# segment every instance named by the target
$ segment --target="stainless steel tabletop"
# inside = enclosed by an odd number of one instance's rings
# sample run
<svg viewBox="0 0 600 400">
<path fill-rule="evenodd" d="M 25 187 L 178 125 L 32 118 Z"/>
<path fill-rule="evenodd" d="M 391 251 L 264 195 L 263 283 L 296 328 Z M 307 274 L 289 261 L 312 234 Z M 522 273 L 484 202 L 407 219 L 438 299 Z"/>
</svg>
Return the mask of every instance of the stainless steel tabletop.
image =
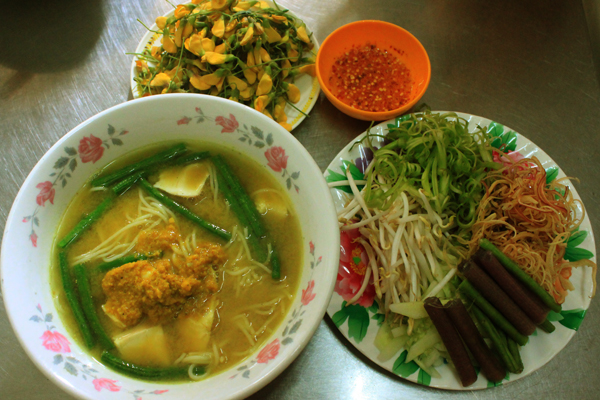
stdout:
<svg viewBox="0 0 600 400">
<path fill-rule="evenodd" d="M 594 231 L 600 234 L 600 93 L 585 16 L 600 14 L 576 1 L 519 0 L 496 2 L 460 0 L 448 1 L 282 0 L 278 3 L 291 9 L 311 27 L 320 43 L 338 26 L 361 19 L 381 19 L 407 28 L 423 43 L 431 59 L 433 79 L 422 101 L 435 110 L 453 110 L 484 116 L 517 130 L 547 152 L 568 175 L 581 178 L 576 187 L 591 217 Z M 3 2 L 0 29 L 0 115 L 2 143 L 0 149 L 0 222 L 2 230 L 16 192 L 38 159 L 62 136 L 79 123 L 101 111 L 130 99 L 129 69 L 132 57 L 124 53 L 134 50 L 145 30 L 135 19 L 149 23 L 171 8 L 164 0 L 64 0 L 60 2 Z M 600 366 L 600 303 L 595 298 L 579 331 L 563 351 L 541 369 L 522 380 L 484 391 L 448 392 L 415 385 L 381 369 L 357 352 L 339 333 L 326 315 L 312 340 L 292 365 L 252 399 L 381 399 L 502 398 L 587 399 L 598 398 L 600 383 L 597 371 Z M 64 399 L 69 397 L 40 373 L 18 344 L 0 299 L 0 399 Z M 294 132 L 323 170 L 338 152 L 369 125 L 338 112 L 322 94 L 312 113 Z"/>
</svg>

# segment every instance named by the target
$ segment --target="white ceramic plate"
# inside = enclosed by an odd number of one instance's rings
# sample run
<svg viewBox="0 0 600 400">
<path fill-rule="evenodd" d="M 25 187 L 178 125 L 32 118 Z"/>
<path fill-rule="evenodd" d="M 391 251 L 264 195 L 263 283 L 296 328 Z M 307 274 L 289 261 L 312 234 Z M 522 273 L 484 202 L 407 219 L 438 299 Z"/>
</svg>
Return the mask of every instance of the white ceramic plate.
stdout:
<svg viewBox="0 0 600 400">
<path fill-rule="evenodd" d="M 377 319 L 381 319 L 375 307 L 366 302 L 364 306 L 354 305 L 352 310 L 344 310 L 342 304 L 344 300 L 339 293 L 334 292 L 327 312 L 343 335 L 360 351 L 375 363 L 396 374 L 411 381 L 432 387 L 453 390 L 465 390 L 482 389 L 496 385 L 487 381 L 481 373 L 478 379 L 471 387 L 463 388 L 454 370 L 445 364 L 436 369 L 442 374 L 440 379 L 432 378 L 414 363 L 404 363 L 405 354 L 403 350 L 387 362 L 381 363 L 376 359 L 379 353 L 373 342 L 378 329 Z M 544 365 L 556 355 L 571 339 L 580 325 L 591 301 L 592 285 L 592 268 L 574 268 L 571 280 L 576 289 L 567 296 L 561 314 L 551 313 L 548 318 L 554 322 L 556 329 L 551 335 L 537 329 L 527 345 L 521 348 L 524 370 L 521 374 L 510 374 L 504 383 L 525 377 Z M 536 156 L 547 171 L 551 168 L 557 168 L 558 178 L 566 176 L 548 155 L 525 137 L 487 119 L 463 113 L 456 113 L 461 117 L 469 121 L 470 132 L 474 131 L 476 126 L 493 127 L 495 136 L 504 135 L 505 140 L 516 139 L 516 150 L 525 157 Z M 330 174 L 329 170 L 339 173 L 343 160 L 353 161 L 360 157 L 363 151 L 362 145 L 352 146 L 367 134 L 363 133 L 344 148 L 334 159 L 329 166 L 325 176 Z M 586 239 L 578 246 L 576 251 L 586 250 L 593 254 L 595 250 L 594 240 L 590 221 L 587 214 L 579 229 L 588 233 Z M 331 189 L 338 211 L 342 208 L 346 198 L 342 191 Z M 388 126 L 395 121 L 391 120 L 371 128 L 371 133 L 383 135 L 387 134 Z M 569 186 L 575 198 L 580 199 L 574 187 L 571 183 Z M 377 141 L 374 146 L 379 146 Z"/>
<path fill-rule="evenodd" d="M 1 265 L 2 291 L 7 312 L 15 333 L 26 352 L 42 372 L 62 388 L 78 398 L 130 400 L 134 398 L 179 399 L 204 399 L 242 398 L 248 396 L 271 381 L 295 359 L 310 339 L 323 317 L 333 289 L 339 253 L 339 239 L 335 212 L 328 188 L 317 165 L 303 146 L 286 130 L 263 114 L 237 103 L 211 96 L 192 94 L 172 94 L 135 100 L 111 108 L 82 123 L 59 140 L 40 160 L 26 179 L 15 200 L 8 217 L 2 241 Z M 74 195 L 93 174 L 115 159 L 134 150 L 156 142 L 198 140 L 215 143 L 232 148 L 252 158 L 277 179 L 288 193 L 298 215 L 303 236 L 303 248 L 299 256 L 303 258 L 302 276 L 291 307 L 282 323 L 260 349 L 235 367 L 202 381 L 176 384 L 146 382 L 129 378 L 104 367 L 78 345 L 60 319 L 49 283 L 50 262 L 54 237 L 61 217 Z"/>
<path fill-rule="evenodd" d="M 294 84 L 300 89 L 301 95 L 299 102 L 294 106 L 303 112 L 300 112 L 288 104 L 286 105 L 285 112 L 288 117 L 288 122 L 294 130 L 305 118 L 315 105 L 320 93 L 320 86 L 317 77 L 312 77 L 306 74 L 302 74 L 295 79 Z M 141 53 L 146 49 L 150 50 L 152 46 L 160 46 L 162 35 L 148 31 L 143 37 L 136 48 L 135 53 Z M 134 79 L 137 75 L 135 60 L 138 58 L 134 58 L 131 65 L 130 75 L 131 89 L 134 98 L 139 98 L 140 96 L 137 84 Z M 315 59 L 320 45 L 313 34 L 312 40 L 315 46 L 309 53 L 305 53 L 304 56 L 314 55 Z M 174 10 L 163 15 L 168 18 L 174 14 Z M 159 30 L 155 23 L 149 28 L 152 30 Z M 266 2 L 272 4 L 271 0 Z M 290 10 L 290 14 L 294 15 Z M 307 30 L 311 31 L 307 26 Z"/>
</svg>

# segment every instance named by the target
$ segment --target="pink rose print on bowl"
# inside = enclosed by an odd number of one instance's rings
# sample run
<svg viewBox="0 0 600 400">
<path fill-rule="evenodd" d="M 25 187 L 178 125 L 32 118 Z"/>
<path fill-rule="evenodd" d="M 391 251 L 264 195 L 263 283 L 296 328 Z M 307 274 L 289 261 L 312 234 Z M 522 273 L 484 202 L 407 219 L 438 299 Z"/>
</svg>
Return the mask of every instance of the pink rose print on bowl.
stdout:
<svg viewBox="0 0 600 400">
<path fill-rule="evenodd" d="M 270 360 L 274 359 L 279 353 L 280 347 L 280 343 L 278 339 L 275 339 L 274 341 L 266 345 L 260 352 L 257 357 L 257 363 L 266 363 Z"/>
<path fill-rule="evenodd" d="M 38 215 L 41 211 L 40 207 L 44 207 L 48 201 L 53 205 L 57 188 L 64 188 L 78 167 L 79 159 L 83 163 L 93 162 L 94 163 L 102 157 L 105 149 L 109 149 L 111 145 L 119 146 L 123 145 L 123 141 L 119 137 L 127 134 L 129 132 L 123 129 L 119 132 L 109 123 L 107 130 L 108 137 L 104 140 L 97 137 L 92 134 L 80 140 L 77 147 L 67 146 L 63 147 L 64 153 L 54 163 L 53 167 L 54 171 L 50 173 L 51 181 L 44 181 L 35 186 L 40 190 L 35 199 L 37 205 L 32 214 L 23 217 L 22 222 L 27 223 L 31 223 L 31 229 L 29 237 L 33 247 L 37 247 L 38 236 L 35 228 L 40 226 L 40 219 Z"/>
<path fill-rule="evenodd" d="M 352 299 L 359 291 L 363 283 L 367 269 L 367 264 L 368 260 L 367 255 L 363 247 L 354 241 L 359 235 L 357 230 L 341 231 L 340 242 L 341 252 L 337 278 L 334 290 L 346 301 Z M 375 291 L 371 276 L 368 286 L 356 303 L 364 307 L 369 307 L 374 303 Z"/>
<path fill-rule="evenodd" d="M 95 137 L 91 133 L 89 137 L 84 137 L 80 142 L 78 147 L 78 151 L 80 156 L 83 163 L 92 162 L 94 163 L 99 160 L 102 156 L 104 151 L 103 142 L 100 138 Z"/>
<path fill-rule="evenodd" d="M 315 286 L 315 280 L 312 278 L 314 270 L 308 279 L 306 289 L 302 289 L 299 306 L 291 311 L 291 316 L 282 332 L 280 337 L 275 339 L 264 347 L 255 358 L 236 368 L 236 373 L 228 379 L 234 379 L 237 377 L 249 378 L 251 374 L 252 368 L 258 364 L 267 364 L 269 360 L 274 359 L 279 353 L 282 347 L 284 348 L 294 342 L 295 336 L 298 332 L 304 320 L 305 311 L 304 307 L 310 307 L 309 305 L 316 297 L 316 293 L 313 293 Z M 309 243 L 309 251 L 313 259 L 311 262 L 311 270 L 322 261 L 322 256 L 315 258 L 315 250 L 316 246 L 312 240 Z"/>
<path fill-rule="evenodd" d="M 268 166 L 275 172 L 282 172 L 282 177 L 286 178 L 286 186 L 289 191 L 293 186 L 297 193 L 299 193 L 299 187 L 294 181 L 298 179 L 300 174 L 299 172 L 288 173 L 287 168 L 288 157 L 285 151 L 282 147 L 277 146 L 273 146 L 266 150 L 264 154 L 268 162 Z"/>
<path fill-rule="evenodd" d="M 301 303 L 306 306 L 307 305 L 315 298 L 316 294 L 313 293 L 314 285 L 314 280 L 311 280 L 308 284 L 307 288 L 302 290 L 302 292 Z"/>
<path fill-rule="evenodd" d="M 106 378 L 97 378 L 92 381 L 94 387 L 97 391 L 101 391 L 102 389 L 106 389 L 112 392 L 118 392 L 121 388 L 120 386 L 116 385 L 117 381 Z"/>
<path fill-rule="evenodd" d="M 193 118 L 187 117 L 183 117 L 177 121 L 177 125 L 188 125 L 192 119 Z"/>
<path fill-rule="evenodd" d="M 30 235 L 30 239 L 32 243 L 33 247 L 37 247 L 37 243 L 38 237 L 36 233 L 34 232 L 33 231 Z"/>
<path fill-rule="evenodd" d="M 87 384 L 91 383 L 97 391 L 106 390 L 112 392 L 125 392 L 133 395 L 134 399 L 141 400 L 143 395 L 148 394 L 158 395 L 168 392 L 168 390 L 161 390 L 147 391 L 143 389 L 133 390 L 127 389 L 117 385 L 118 381 L 97 376 L 99 372 L 92 365 L 82 362 L 71 353 L 70 342 L 61 334 L 56 331 L 56 327 L 53 324 L 53 313 L 43 313 L 41 303 L 36 306 L 37 313 L 30 317 L 29 320 L 43 326 L 44 331 L 41 337 L 43 347 L 54 353 L 53 360 L 53 365 L 57 366 L 60 365 L 62 370 L 71 375 L 77 377 L 81 377 Z"/>
<path fill-rule="evenodd" d="M 223 116 L 218 116 L 215 118 L 215 122 L 217 125 L 221 125 L 222 127 L 221 133 L 230 133 L 234 132 L 238 129 L 239 125 L 239 124 L 234 115 L 230 113 L 229 118 L 227 118 Z"/>
<path fill-rule="evenodd" d="M 61 334 L 55 331 L 46 330 L 40 339 L 42 339 L 42 345 L 48 350 L 59 353 L 71 353 L 70 342 Z"/>
<path fill-rule="evenodd" d="M 214 120 L 215 124 L 222 127 L 221 133 L 232 133 L 237 132 L 241 135 L 238 140 L 252 146 L 260 149 L 267 148 L 264 154 L 267 159 L 269 167 L 275 172 L 282 173 L 281 177 L 285 180 L 285 183 L 288 190 L 295 189 L 298 194 L 301 189 L 296 182 L 300 175 L 299 171 L 289 173 L 287 169 L 288 161 L 288 157 L 284 149 L 279 146 L 274 146 L 274 138 L 273 133 L 265 132 L 261 129 L 255 126 L 250 125 L 250 127 L 242 121 L 241 125 L 233 114 L 229 114 L 229 117 L 223 116 L 217 116 Z M 198 123 L 202 123 L 206 121 L 213 121 L 212 117 L 205 115 L 200 107 L 196 107 L 194 113 L 182 117 L 176 121 L 177 125 L 187 125 L 194 120 Z"/>
<path fill-rule="evenodd" d="M 278 146 L 274 146 L 270 148 L 265 152 L 265 157 L 267 158 L 269 167 L 276 172 L 280 172 L 285 169 L 286 170 L 288 157 L 285 153 L 284 149 Z"/>
<path fill-rule="evenodd" d="M 36 188 L 41 189 L 40 193 L 36 196 L 36 203 L 41 206 L 44 206 L 46 201 L 50 201 L 51 204 L 54 204 L 55 189 L 53 187 L 53 183 L 49 181 L 45 181 L 36 185 Z"/>
</svg>

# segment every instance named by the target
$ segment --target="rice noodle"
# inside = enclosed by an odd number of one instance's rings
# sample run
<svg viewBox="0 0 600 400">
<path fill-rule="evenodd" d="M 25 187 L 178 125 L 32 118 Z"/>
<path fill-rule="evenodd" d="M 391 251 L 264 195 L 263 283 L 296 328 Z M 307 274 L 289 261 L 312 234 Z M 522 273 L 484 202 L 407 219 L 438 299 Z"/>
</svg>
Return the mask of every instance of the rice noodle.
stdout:
<svg viewBox="0 0 600 400">
<path fill-rule="evenodd" d="M 214 340 L 213 340 L 212 344 L 213 356 L 213 366 L 216 367 L 220 362 L 220 353 L 219 348 Z"/>
<path fill-rule="evenodd" d="M 188 369 L 188 375 L 190 379 L 194 381 L 198 381 L 204 378 L 206 374 L 205 373 L 203 374 L 198 375 L 194 374 L 194 369 L 195 369 L 197 365 L 195 364 L 191 364 Z"/>
<path fill-rule="evenodd" d="M 250 271 L 250 268 L 246 267 L 244 268 L 242 268 L 234 270 L 225 270 L 224 272 L 232 276 L 237 276 L 242 275 Z"/>
<path fill-rule="evenodd" d="M 213 200 L 216 204 L 218 197 L 219 189 L 217 175 L 216 168 L 212 162 L 208 163 L 209 175 L 209 181 L 213 194 Z"/>
<path fill-rule="evenodd" d="M 254 332 L 247 318 L 244 314 L 241 314 L 237 316 L 232 319 L 236 321 L 236 324 L 243 334 L 247 339 L 251 347 L 255 344 L 256 340 L 256 338 L 251 335 L 250 332 Z"/>
<path fill-rule="evenodd" d="M 131 252 L 135 246 L 142 230 L 147 229 L 151 229 L 163 223 L 168 223 L 170 219 L 174 217 L 174 214 L 160 203 L 152 198 L 144 195 L 143 191 L 139 188 L 138 193 L 138 212 L 136 216 L 126 216 L 129 223 L 104 240 L 93 249 L 76 257 L 73 261 L 75 264 L 84 263 L 99 259 L 106 261 L 111 261 L 122 257 Z"/>
<path fill-rule="evenodd" d="M 184 356 L 180 361 L 182 363 L 186 363 L 203 365 L 207 365 L 211 363 L 213 359 L 213 352 L 207 352 L 199 353 L 189 353 Z"/>
<path fill-rule="evenodd" d="M 267 266 L 257 261 L 253 260 L 250 261 L 251 265 L 255 266 L 263 270 L 268 274 L 270 274 L 273 272 Z"/>
</svg>

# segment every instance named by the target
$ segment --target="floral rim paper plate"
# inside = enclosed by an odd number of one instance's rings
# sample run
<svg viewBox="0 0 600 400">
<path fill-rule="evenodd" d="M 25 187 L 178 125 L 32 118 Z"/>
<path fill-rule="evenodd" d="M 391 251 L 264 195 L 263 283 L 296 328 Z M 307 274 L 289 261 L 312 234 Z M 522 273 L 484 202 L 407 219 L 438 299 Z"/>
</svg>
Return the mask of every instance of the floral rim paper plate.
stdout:
<svg viewBox="0 0 600 400">
<path fill-rule="evenodd" d="M 430 387 L 453 390 L 465 390 L 482 389 L 499 385 L 487 381 L 483 374 L 479 374 L 478 379 L 474 384 L 466 388 L 462 387 L 456 373 L 446 363 L 437 368 L 442 378 L 433 378 L 419 367 L 414 361 L 406 363 L 407 350 L 402 350 L 389 361 L 382 363 L 377 358 L 379 352 L 374 344 L 374 338 L 385 315 L 379 313 L 374 290 L 367 290 L 357 303 L 346 307 L 344 302 L 352 297 L 347 288 L 362 283 L 365 272 L 364 264 L 360 263 L 358 267 L 353 263 L 351 267 L 344 269 L 341 260 L 335 289 L 327 311 L 334 323 L 349 342 L 372 361 L 383 368 L 405 379 Z M 546 364 L 569 342 L 581 324 L 591 301 L 592 285 L 592 272 L 590 268 L 574 268 L 571 280 L 575 288 L 567 297 L 560 314 L 551 312 L 548 317 L 557 329 L 550 335 L 538 329 L 533 333 L 528 344 L 520 349 L 525 370 L 520 374 L 508 374 L 503 383 L 523 378 Z M 535 156 L 539 159 L 547 173 L 548 181 L 566 176 L 550 157 L 525 137 L 499 124 L 484 118 L 462 113 L 456 114 L 468 121 L 470 132 L 474 131 L 477 125 L 485 127 L 491 135 L 501 137 L 493 145 L 504 145 L 506 149 L 517 152 L 526 157 Z M 570 260 L 589 259 L 594 260 L 594 240 L 590 221 L 587 213 L 580 227 L 582 234 L 575 236 L 569 241 L 566 255 Z M 335 175 L 342 171 L 343 164 L 364 157 L 364 146 L 353 144 L 367 134 L 365 132 L 349 144 L 334 158 L 325 174 L 327 181 L 337 181 Z M 395 124 L 394 119 L 370 128 L 372 133 L 382 135 L 387 134 L 389 124 Z M 338 212 L 343 207 L 344 195 L 342 191 L 331 189 Z M 580 199 L 573 185 L 568 183 L 575 199 Z M 373 144 L 379 147 L 379 143 L 374 139 Z"/>
<path fill-rule="evenodd" d="M 295 78 L 294 83 L 300 90 L 300 99 L 293 107 L 289 104 L 287 104 L 284 111 L 288 118 L 288 122 L 294 130 L 305 118 L 315 105 L 320 93 L 320 85 L 316 76 L 313 77 L 307 74 L 302 74 Z M 151 32 L 158 30 L 158 26 L 154 23 L 140 41 L 135 51 L 136 55 L 146 50 L 150 50 L 152 46 L 160 46 L 162 37 L 159 33 Z M 131 65 L 130 76 L 131 88 L 134 99 L 140 97 L 138 85 L 134 79 L 137 75 L 136 64 L 137 57 L 135 57 Z M 314 48 L 309 52 L 304 53 L 304 57 L 316 56 L 319 48 L 319 44 L 314 35 L 311 38 Z M 172 10 L 162 16 L 167 17 L 173 16 L 175 10 Z M 275 6 L 273 2 L 267 1 L 268 4 Z"/>
<path fill-rule="evenodd" d="M 138 399 L 217 399 L 246 397 L 270 382 L 296 358 L 310 339 L 324 316 L 334 286 L 339 246 L 334 206 L 328 199 L 330 195 L 320 170 L 310 155 L 292 135 L 275 122 L 252 109 L 224 99 L 205 95 L 173 94 L 168 96 L 155 96 L 123 103 L 105 111 L 80 124 L 57 142 L 40 160 L 26 179 L 15 200 L 7 220 L 2 243 L 2 291 L 6 310 L 16 335 L 30 358 L 49 379 L 77 398 L 125 400 Z M 291 305 L 284 320 L 270 333 L 270 337 L 241 363 L 199 382 L 188 383 L 149 382 L 133 379 L 109 369 L 90 356 L 66 328 L 57 311 L 55 296 L 50 286 L 50 263 L 55 234 L 62 215 L 75 194 L 90 176 L 122 155 L 151 144 L 167 141 L 193 142 L 199 140 L 216 143 L 247 155 L 274 177 L 288 193 L 298 215 L 302 231 L 302 245 L 299 255 L 303 259 L 302 274 Z"/>
</svg>

